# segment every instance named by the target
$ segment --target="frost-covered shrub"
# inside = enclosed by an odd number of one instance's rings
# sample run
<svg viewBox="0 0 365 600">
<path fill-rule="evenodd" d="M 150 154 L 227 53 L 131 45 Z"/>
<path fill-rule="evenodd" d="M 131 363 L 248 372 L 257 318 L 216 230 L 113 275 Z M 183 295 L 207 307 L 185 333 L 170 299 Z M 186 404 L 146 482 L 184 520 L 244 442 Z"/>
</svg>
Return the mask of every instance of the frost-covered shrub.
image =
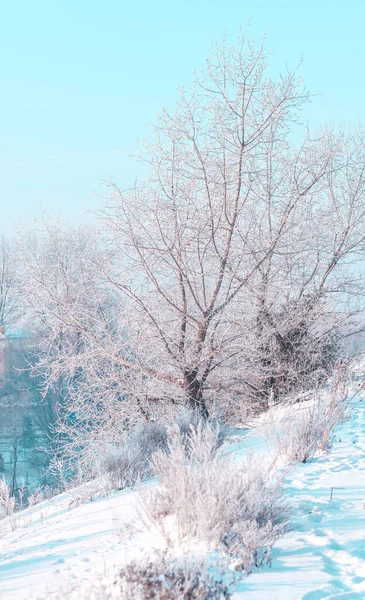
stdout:
<svg viewBox="0 0 365 600">
<path fill-rule="evenodd" d="M 211 572 L 203 565 L 175 560 L 169 560 L 161 557 L 159 560 L 142 563 L 133 562 L 121 570 L 116 583 L 121 587 L 121 597 L 125 600 L 226 600 L 230 598 L 233 592 L 232 586 L 228 584 L 217 570 Z"/>
<path fill-rule="evenodd" d="M 324 431 L 326 430 L 325 416 L 325 412 L 319 403 L 307 406 L 294 412 L 292 410 L 290 416 L 275 423 L 271 435 L 273 440 L 273 444 L 279 455 L 287 460 L 291 461 L 304 463 L 311 459 L 321 448 Z"/>
<path fill-rule="evenodd" d="M 152 456 L 159 450 L 165 453 L 169 450 L 168 437 L 169 425 L 164 421 L 149 421 L 138 424 L 129 434 L 122 445 L 110 448 L 102 465 L 102 472 L 106 472 L 113 488 L 122 489 L 135 483 L 153 474 L 151 463 Z M 191 430 L 196 430 L 200 425 L 204 428 L 205 424 L 197 413 L 184 409 L 176 416 L 175 425 L 179 431 L 183 440 L 187 439 Z M 217 444 L 222 444 L 226 432 L 224 428 L 218 428 Z"/>
<path fill-rule="evenodd" d="M 36 488 L 32 494 L 28 496 L 28 505 L 31 507 L 40 503 L 44 501 L 46 497 L 43 490 L 40 488 Z"/>
<path fill-rule="evenodd" d="M 205 429 L 206 426 L 213 428 L 216 433 L 216 441 L 217 447 L 221 446 L 226 438 L 229 434 L 229 430 L 224 424 L 221 419 L 213 415 L 207 419 L 202 419 L 201 414 L 197 411 L 185 408 L 183 408 L 177 416 L 173 424 L 177 426 L 183 441 L 188 440 L 192 430 L 195 431 L 200 428 Z"/>
<path fill-rule="evenodd" d="M 290 408 L 282 418 L 278 419 L 271 427 L 270 440 L 279 454 L 287 460 L 305 463 L 312 459 L 320 451 L 327 451 L 332 445 L 336 426 L 347 418 L 347 411 L 349 404 L 345 382 L 337 377 L 333 382 L 330 390 L 315 394 L 313 398 L 305 403 Z"/>
<path fill-rule="evenodd" d="M 74 584 L 67 590 L 51 595 L 52 600 L 113 600 L 117 599 L 126 600 L 229 600 L 232 595 L 235 581 L 238 579 L 230 574 L 222 575 L 220 565 L 214 565 L 209 569 L 204 563 L 191 561 L 173 559 L 164 556 L 154 559 L 149 559 L 139 562 L 134 561 L 124 567 L 113 577 L 107 577 L 96 579 L 93 583 Z"/>
<path fill-rule="evenodd" d="M 150 463 L 152 454 L 160 449 L 166 449 L 167 445 L 167 429 L 165 423 L 148 422 L 140 424 L 130 433 L 121 446 L 114 446 L 108 452 L 104 462 L 102 468 L 107 474 L 113 487 L 118 489 L 122 489 L 135 483 L 144 477 L 148 477 L 151 473 Z"/>
<path fill-rule="evenodd" d="M 219 410 L 220 416 L 220 420 L 228 426 L 247 425 L 257 413 L 262 412 L 262 406 L 257 402 L 252 402 L 252 399 L 248 398 L 248 399 L 241 397 L 237 398 L 233 396 L 227 398 L 223 406 L 221 406 Z"/>
<path fill-rule="evenodd" d="M 15 497 L 11 496 L 9 488 L 4 478 L 0 479 L 0 519 L 8 517 L 11 528 L 13 531 L 16 527 L 16 522 L 14 518 Z"/>
<path fill-rule="evenodd" d="M 200 427 L 192 430 L 186 440 L 176 427 L 172 430 L 168 443 L 169 453 L 159 451 L 152 457 L 152 467 L 160 483 L 156 489 L 141 492 L 142 513 L 149 524 L 156 524 L 166 537 L 173 542 L 175 536 L 179 543 L 188 538 L 203 540 L 213 547 L 221 546 L 234 560 L 237 568 L 249 572 L 255 564 L 270 561 L 270 550 L 277 538 L 284 533 L 288 515 L 288 510 L 283 497 L 281 478 L 272 465 L 264 464 L 261 458 L 248 455 L 239 465 L 224 453 L 219 446 L 217 430 L 209 426 Z"/>
</svg>

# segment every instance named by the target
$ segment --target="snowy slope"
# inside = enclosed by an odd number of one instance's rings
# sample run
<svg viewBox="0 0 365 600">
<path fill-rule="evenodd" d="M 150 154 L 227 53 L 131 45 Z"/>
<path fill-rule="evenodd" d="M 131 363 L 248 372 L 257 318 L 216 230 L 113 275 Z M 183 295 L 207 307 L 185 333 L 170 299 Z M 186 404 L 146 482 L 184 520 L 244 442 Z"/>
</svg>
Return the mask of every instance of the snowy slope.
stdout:
<svg viewBox="0 0 365 600">
<path fill-rule="evenodd" d="M 320 457 L 309 464 L 295 466 L 287 478 L 287 492 L 293 507 L 292 529 L 274 548 L 272 566 L 257 571 L 244 580 L 234 596 L 234 600 L 319 600 L 324 598 L 354 600 L 365 598 L 365 401 L 353 404 L 351 419 L 337 430 L 337 438 L 331 453 Z M 149 549 L 160 545 L 162 541 L 143 529 L 136 510 L 137 492 L 124 491 L 107 498 L 75 507 L 74 496 L 64 494 L 18 516 L 20 527 L 0 538 L 0 600 L 18 600 L 52 598 L 52 590 L 68 589 L 73 582 L 111 574 L 114 566 L 128 561 Z M 260 431 L 256 430 L 244 444 L 235 444 L 231 450 L 239 453 L 250 444 L 256 451 L 264 452 Z M 340 488 L 334 490 L 330 501 L 331 487 Z"/>
<path fill-rule="evenodd" d="M 329 454 L 318 458 L 310 464 L 297 465 L 287 480 L 287 493 L 294 508 L 291 525 L 292 531 L 279 541 L 274 551 L 272 568 L 266 568 L 253 574 L 242 583 L 235 599 L 265 600 L 270 599 L 310 600 L 333 599 L 359 600 L 365 598 L 365 402 L 356 402 L 352 408 L 351 419 L 337 429 L 337 440 Z M 333 490 L 333 499 L 330 501 L 331 487 L 342 488 Z"/>
<path fill-rule="evenodd" d="M 75 508 L 69 507 L 72 497 L 67 493 L 33 510 L 32 525 L 28 525 L 29 521 L 28 512 L 24 514 L 19 528 L 1 540 L 0 561 L 0 600 L 22 600 L 28 598 L 44 598 L 46 592 L 65 586 L 76 579 L 89 578 L 94 574 L 103 573 L 108 565 L 121 563 L 131 558 L 131 550 L 126 543 L 130 534 L 124 523 L 130 523 L 136 516 L 134 505 L 135 493 L 123 492 L 105 499 L 85 504 Z"/>
</svg>

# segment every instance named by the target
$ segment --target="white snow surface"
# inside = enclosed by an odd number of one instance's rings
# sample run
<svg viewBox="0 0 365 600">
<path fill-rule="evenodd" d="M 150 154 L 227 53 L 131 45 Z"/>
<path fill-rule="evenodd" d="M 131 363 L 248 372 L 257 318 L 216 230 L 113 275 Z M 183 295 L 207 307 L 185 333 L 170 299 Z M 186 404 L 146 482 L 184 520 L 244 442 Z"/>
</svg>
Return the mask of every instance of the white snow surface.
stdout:
<svg viewBox="0 0 365 600">
<path fill-rule="evenodd" d="M 359 600 L 365 598 L 365 403 L 360 401 L 353 402 L 350 419 L 336 430 L 336 440 L 330 453 L 319 456 L 309 464 L 295 465 L 286 478 L 286 492 L 293 508 L 290 530 L 276 545 L 273 551 L 272 565 L 258 569 L 241 582 L 232 600 Z M 75 506 L 76 492 L 63 494 L 16 515 L 18 528 L 13 531 L 4 531 L 4 522 L 0 522 L 0 600 L 32 600 L 51 599 L 61 590 L 65 591 L 65 598 L 77 599 L 79 595 L 66 592 L 74 585 L 101 577 L 111 577 L 115 568 L 156 548 L 163 548 L 163 540 L 158 534 L 147 530 L 141 521 L 138 512 L 138 491 L 125 490 L 102 499 Z M 265 455 L 266 450 L 262 433 L 263 423 L 228 449 L 238 456 L 250 448 Z M 192 552 L 204 553 L 204 547 L 195 543 Z M 153 479 L 145 485 L 156 485 Z"/>
</svg>

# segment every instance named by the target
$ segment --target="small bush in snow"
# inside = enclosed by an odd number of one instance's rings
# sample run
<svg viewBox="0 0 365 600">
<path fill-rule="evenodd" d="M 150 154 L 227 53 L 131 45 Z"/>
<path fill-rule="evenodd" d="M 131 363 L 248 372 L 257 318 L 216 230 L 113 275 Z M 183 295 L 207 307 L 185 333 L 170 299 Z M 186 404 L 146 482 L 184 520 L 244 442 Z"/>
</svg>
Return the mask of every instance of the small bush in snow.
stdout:
<svg viewBox="0 0 365 600">
<path fill-rule="evenodd" d="M 123 600 L 225 600 L 230 599 L 233 591 L 230 585 L 226 583 L 219 572 L 211 572 L 202 565 L 187 562 L 183 563 L 176 560 L 169 560 L 164 557 L 156 561 L 141 563 L 134 562 L 122 569 L 116 582 L 120 587 Z"/>
<path fill-rule="evenodd" d="M 241 399 L 237 400 L 232 399 L 231 401 L 227 402 L 227 406 L 224 412 L 224 420 L 227 424 L 236 425 L 247 425 L 251 421 L 255 414 L 262 411 L 262 408 L 257 403 L 247 402 Z"/>
<path fill-rule="evenodd" d="M 178 427 L 179 431 L 182 436 L 189 436 L 192 429 L 197 430 L 200 426 L 204 429 L 207 425 L 215 429 L 217 436 L 217 445 L 222 445 L 228 434 L 228 429 L 221 423 L 219 418 L 215 416 L 212 416 L 208 419 L 202 419 L 201 415 L 198 411 L 194 411 L 190 409 L 185 408 L 180 411 L 175 420 L 174 423 Z"/>
<path fill-rule="evenodd" d="M 346 418 L 350 401 L 347 397 L 346 381 L 341 371 L 339 371 L 332 382 L 331 389 L 325 392 L 317 393 L 313 399 L 300 406 L 292 407 L 289 413 L 272 425 L 271 438 L 279 454 L 288 460 L 305 463 L 311 459 L 320 451 L 327 451 L 332 445 L 335 427 Z"/>
<path fill-rule="evenodd" d="M 28 496 L 28 503 L 29 507 L 32 507 L 42 502 L 45 498 L 44 492 L 40 488 L 36 488 L 32 494 Z"/>
<path fill-rule="evenodd" d="M 12 530 L 16 529 L 16 522 L 14 516 L 15 498 L 10 495 L 10 491 L 8 485 L 3 477 L 0 481 L 0 519 L 8 517 L 10 526 Z"/>
<path fill-rule="evenodd" d="M 166 422 L 147 421 L 140 424 L 133 429 L 121 446 L 111 448 L 108 453 L 101 468 L 108 476 L 113 488 L 122 489 L 136 483 L 142 479 L 151 476 L 153 472 L 151 462 L 151 458 L 157 451 L 168 452 L 169 447 L 168 440 L 168 426 Z M 184 409 L 177 417 L 175 423 L 183 439 L 187 437 L 192 428 L 197 430 L 202 418 L 195 412 Z M 225 429 L 219 429 L 217 443 L 222 444 L 225 434 Z"/>
<path fill-rule="evenodd" d="M 277 538 L 284 534 L 288 511 L 283 499 L 281 478 L 271 464 L 263 464 L 261 459 L 250 455 L 239 465 L 224 454 L 219 446 L 217 430 L 207 425 L 204 429 L 200 426 L 184 438 L 176 426 L 171 432 L 168 443 L 169 453 L 159 451 L 152 457 L 152 465 L 159 481 L 159 487 L 141 494 L 142 513 L 150 524 L 155 523 L 172 544 L 176 535 L 178 543 L 187 538 L 196 538 L 216 547 L 221 546 L 235 561 L 236 568 L 249 572 L 253 565 L 270 561 L 270 550 Z"/>
<path fill-rule="evenodd" d="M 291 411 L 290 416 L 275 423 L 271 436 L 275 447 L 279 455 L 287 460 L 291 461 L 304 463 L 309 461 L 321 448 L 324 433 L 327 429 L 326 418 L 326 412 L 320 402 L 316 402 L 315 404 L 302 407 L 301 410 Z"/>
<path fill-rule="evenodd" d="M 203 563 L 183 561 L 169 558 L 164 556 L 153 560 L 147 560 L 140 562 L 135 561 L 122 568 L 115 576 L 98 579 L 91 583 L 74 586 L 65 592 L 50 596 L 54 600 L 106 600 L 113 600 L 119 598 L 123 600 L 227 600 L 231 598 L 236 578 L 228 574 L 223 577 L 220 568 L 216 565 L 209 570 Z"/>
<path fill-rule="evenodd" d="M 152 454 L 160 449 L 165 449 L 167 445 L 167 432 L 166 425 L 162 423 L 150 422 L 146 422 L 137 426 L 129 435 L 120 447 L 114 447 L 110 449 L 102 466 L 102 470 L 106 472 L 113 488 L 121 489 L 134 484 L 144 477 L 148 477 L 151 473 L 150 464 Z"/>
</svg>

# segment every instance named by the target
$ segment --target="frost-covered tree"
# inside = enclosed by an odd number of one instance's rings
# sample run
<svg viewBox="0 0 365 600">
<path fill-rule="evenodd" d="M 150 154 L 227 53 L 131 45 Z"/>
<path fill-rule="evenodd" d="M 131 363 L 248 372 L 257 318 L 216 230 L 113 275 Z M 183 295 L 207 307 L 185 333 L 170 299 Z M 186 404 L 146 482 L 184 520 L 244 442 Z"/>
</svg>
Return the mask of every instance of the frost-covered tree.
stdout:
<svg viewBox="0 0 365 600">
<path fill-rule="evenodd" d="M 361 129 L 344 131 L 327 126 L 314 137 L 300 125 L 301 112 L 309 97 L 296 73 L 286 71 L 275 79 L 268 74 L 264 47 L 255 48 L 243 35 L 235 48 L 219 45 L 190 89 L 183 90 L 174 111 L 164 110 L 155 124 L 153 138 L 142 146 L 139 158 L 149 165 L 149 177 L 124 191 L 111 180 L 95 228 L 72 229 L 44 220 L 40 234 L 20 241 L 25 294 L 35 321 L 42 323 L 43 371 L 47 386 L 62 379 L 67 382 L 67 405 L 63 424 L 65 431 L 73 421 L 75 449 L 102 432 L 117 436 L 139 415 L 146 418 L 157 409 L 165 412 L 185 403 L 206 417 L 213 403 L 224 408 L 228 401 L 247 398 L 267 405 L 272 395 L 285 394 L 324 377 L 333 359 L 343 329 L 362 309 L 365 207 L 364 196 L 364 136 Z"/>
<path fill-rule="evenodd" d="M 310 373 L 316 372 L 317 379 L 323 376 L 335 345 L 341 323 L 358 310 L 363 281 L 359 270 L 364 243 L 364 137 L 361 130 L 345 132 L 327 126 L 313 139 L 306 130 L 301 132 L 299 117 L 308 96 L 295 73 L 287 72 L 274 81 L 267 75 L 264 49 L 255 50 L 243 37 L 236 48 L 218 47 L 192 88 L 183 91 L 174 112 L 163 111 L 154 129 L 154 139 L 143 146 L 140 157 L 150 166 L 150 178 L 124 192 L 113 182 L 100 217 L 119 259 L 108 265 L 105 278 L 128 300 L 129 332 L 132 347 L 143 375 L 141 388 L 146 399 L 179 398 L 206 415 L 209 404 L 248 394 L 266 403 L 271 394 L 303 384 Z"/>
<path fill-rule="evenodd" d="M 12 241 L 8 240 L 2 236 L 0 239 L 0 327 L 5 327 L 6 324 L 16 327 L 16 318 L 18 317 L 19 301 L 19 289 L 17 283 L 17 261 L 15 245 Z"/>
</svg>

